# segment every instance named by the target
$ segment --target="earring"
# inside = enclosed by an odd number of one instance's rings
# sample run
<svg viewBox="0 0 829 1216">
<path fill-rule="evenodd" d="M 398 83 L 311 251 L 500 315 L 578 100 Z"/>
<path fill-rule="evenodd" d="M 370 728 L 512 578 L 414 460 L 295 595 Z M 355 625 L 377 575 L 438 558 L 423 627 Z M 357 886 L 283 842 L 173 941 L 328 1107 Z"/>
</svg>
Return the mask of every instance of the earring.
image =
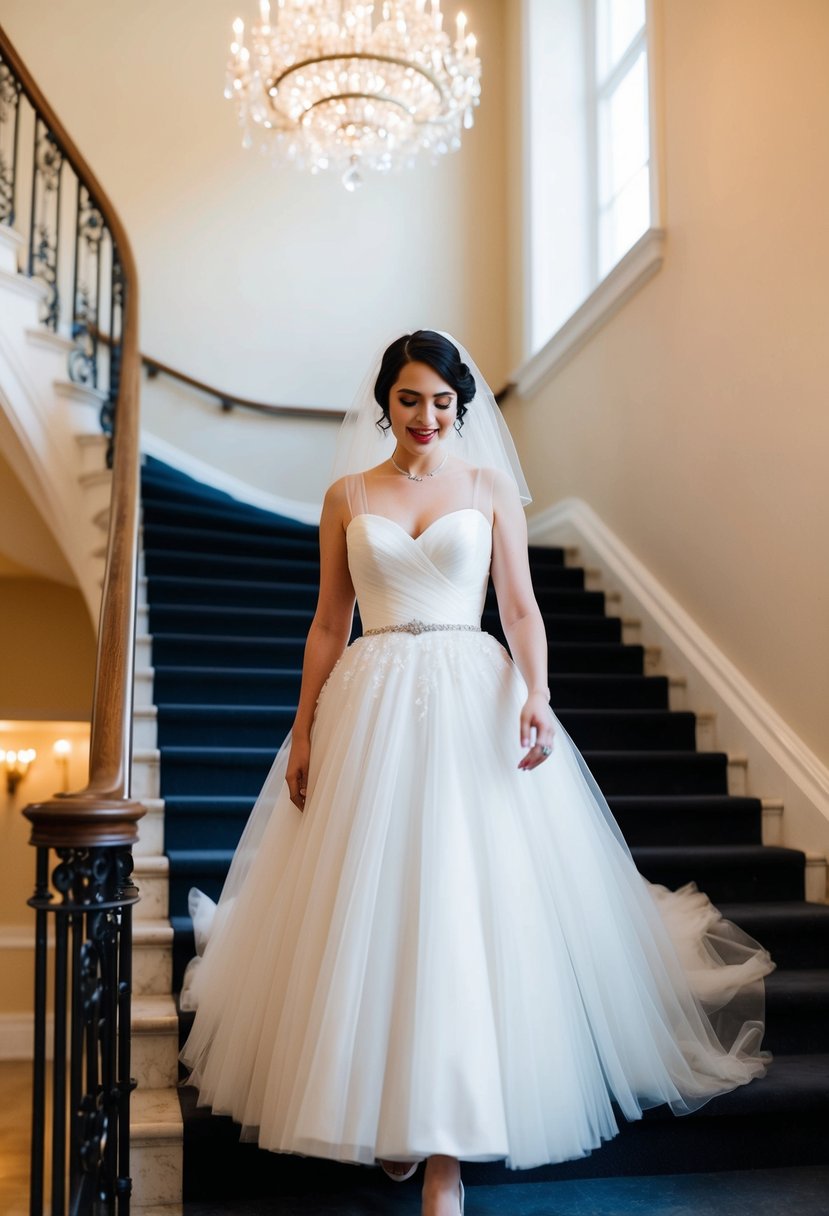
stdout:
<svg viewBox="0 0 829 1216">
<path fill-rule="evenodd" d="M 454 424 L 454 428 L 460 436 L 462 429 L 462 421 L 456 417 Z"/>
</svg>

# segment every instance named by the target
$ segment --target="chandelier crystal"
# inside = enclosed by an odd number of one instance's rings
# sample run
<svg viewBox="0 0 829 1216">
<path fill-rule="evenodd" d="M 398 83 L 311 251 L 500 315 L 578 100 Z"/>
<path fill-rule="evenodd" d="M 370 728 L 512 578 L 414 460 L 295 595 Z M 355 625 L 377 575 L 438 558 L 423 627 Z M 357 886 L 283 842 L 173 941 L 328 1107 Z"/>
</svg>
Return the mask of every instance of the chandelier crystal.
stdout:
<svg viewBox="0 0 829 1216">
<path fill-rule="evenodd" d="M 475 106 L 479 105 L 481 66 L 475 36 L 467 32 L 465 15 L 458 12 L 454 39 L 444 29 L 439 0 L 386 0 L 382 5 L 348 0 L 280 0 L 272 12 L 269 0 L 259 0 L 259 20 L 246 32 L 242 18 L 234 20 L 225 96 L 236 102 L 245 145 L 271 150 L 278 159 L 315 172 L 338 171 L 349 191 L 360 186 L 365 169 L 383 172 L 412 165 L 421 154 L 434 161 L 460 147 L 462 129 L 473 127 Z"/>
</svg>

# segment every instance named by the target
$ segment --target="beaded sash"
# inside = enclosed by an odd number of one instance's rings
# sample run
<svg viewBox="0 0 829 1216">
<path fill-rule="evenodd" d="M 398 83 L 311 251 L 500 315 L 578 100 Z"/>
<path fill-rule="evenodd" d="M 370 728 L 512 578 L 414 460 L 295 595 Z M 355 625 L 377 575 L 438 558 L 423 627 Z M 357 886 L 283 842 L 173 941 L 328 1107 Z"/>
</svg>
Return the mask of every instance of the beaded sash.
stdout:
<svg viewBox="0 0 829 1216">
<path fill-rule="evenodd" d="M 454 630 L 482 632 L 480 625 L 466 624 L 428 623 L 415 619 L 404 623 L 388 625 L 381 627 L 364 630 L 363 637 L 367 636 L 398 632 L 405 632 L 416 636 L 424 632 Z"/>
</svg>

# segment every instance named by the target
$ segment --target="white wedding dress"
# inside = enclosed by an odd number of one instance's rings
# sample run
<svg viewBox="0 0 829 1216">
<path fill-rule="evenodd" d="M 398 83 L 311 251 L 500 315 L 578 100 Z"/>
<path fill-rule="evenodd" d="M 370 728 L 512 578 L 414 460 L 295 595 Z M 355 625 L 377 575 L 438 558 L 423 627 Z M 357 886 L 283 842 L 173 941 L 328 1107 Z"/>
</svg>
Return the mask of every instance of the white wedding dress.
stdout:
<svg viewBox="0 0 829 1216">
<path fill-rule="evenodd" d="M 311 763 L 304 813 L 291 803 L 284 780 L 290 737 L 280 749 L 241 840 L 218 907 L 196 890 L 190 893 L 200 957 L 189 964 L 182 1004 L 197 1011 L 182 1056 L 202 1103 L 240 1122 L 242 1139 L 256 1139 L 263 1148 L 364 1163 L 441 1154 L 523 1168 L 582 1156 L 619 1131 L 614 1104 L 628 1120 L 663 1102 L 680 1114 L 765 1072 L 770 1056 L 762 1050 L 764 977 L 774 966 L 765 950 L 721 916 L 693 885 L 674 894 L 641 878 L 604 798 L 577 748 L 557 719 L 553 754 L 533 772 L 519 771 L 518 722 L 527 687 L 503 646 L 479 627 L 490 567 L 492 525 L 484 471 L 468 504 L 441 515 L 416 539 L 390 518 L 368 511 L 362 476 L 349 479 L 352 517 L 347 530 L 348 557 L 364 630 L 412 621 L 473 626 L 464 630 L 383 633 L 355 640 L 340 657 L 320 694 L 312 730 Z"/>
</svg>

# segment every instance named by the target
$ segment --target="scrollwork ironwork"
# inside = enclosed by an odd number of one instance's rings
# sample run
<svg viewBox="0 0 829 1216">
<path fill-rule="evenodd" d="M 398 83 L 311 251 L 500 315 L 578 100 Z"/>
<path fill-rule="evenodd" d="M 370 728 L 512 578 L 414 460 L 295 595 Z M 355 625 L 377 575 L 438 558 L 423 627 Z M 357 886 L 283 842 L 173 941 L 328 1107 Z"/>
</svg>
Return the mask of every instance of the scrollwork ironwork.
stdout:
<svg viewBox="0 0 829 1216">
<path fill-rule="evenodd" d="M 5 63 L 0 62 L 0 223 L 12 225 L 15 219 L 15 175 L 16 171 L 19 106 L 21 87 Z M 10 133 L 8 141 L 11 145 L 10 152 L 5 151 L 6 131 Z"/>
<path fill-rule="evenodd" d="M 69 357 L 70 378 L 77 382 L 98 387 L 98 331 L 100 307 L 101 259 L 107 229 L 101 212 L 85 185 L 78 183 L 76 216 L 72 335 L 74 347 Z"/>
<path fill-rule="evenodd" d="M 40 310 L 40 321 L 54 333 L 64 328 L 74 343 L 68 355 L 68 376 L 73 382 L 105 392 L 100 412 L 101 429 L 108 435 L 107 466 L 112 467 L 116 425 L 115 417 L 120 380 L 124 280 L 121 258 L 100 203 L 75 171 L 73 161 L 39 109 L 26 107 L 25 114 L 35 116 L 31 127 L 29 117 L 21 124 L 21 96 L 32 100 L 15 73 L 14 65 L 0 56 L 0 223 L 10 226 L 19 221 L 25 237 L 24 273 L 44 284 L 46 291 Z M 74 218 L 74 264 L 61 252 L 61 215 L 69 210 L 61 201 L 65 169 L 72 173 L 77 193 Z M 32 141 L 29 173 L 21 174 L 18 153 L 19 133 L 23 130 Z M 108 344 L 108 355 L 102 355 L 102 342 Z M 67 213 L 63 221 L 73 222 Z"/>
<path fill-rule="evenodd" d="M 35 124 L 29 255 L 29 276 L 40 280 L 48 289 L 41 313 L 41 322 L 53 331 L 57 331 L 60 306 L 58 283 L 58 264 L 60 244 L 60 206 L 62 173 L 65 157 L 54 135 L 37 118 Z"/>
<path fill-rule="evenodd" d="M 124 965 L 125 935 L 130 933 L 130 911 L 139 894 L 132 880 L 133 858 L 125 848 L 57 848 L 50 884 L 58 899 L 45 887 L 45 850 L 39 850 L 38 882 L 29 903 L 43 915 L 47 910 L 56 916 L 54 1006 L 56 1043 L 70 1044 L 52 1078 L 56 1104 L 62 1101 L 69 1121 L 69 1216 L 126 1216 L 131 1188 L 130 1176 L 119 1172 L 119 1138 L 135 1083 L 129 1075 L 128 1033 L 132 977 Z M 64 1164 L 59 1156 L 60 1179 L 52 1178 L 52 1211 L 61 1214 L 65 1211 L 62 1175 Z M 65 1079 L 67 1062 L 79 1082 L 67 1101 Z M 66 1038 L 67 993 L 71 993 L 70 1032 Z M 33 1162 L 43 1162 L 42 1147 L 33 1144 Z M 62 1112 L 55 1123 L 61 1144 L 64 1140 Z M 36 1011 L 36 1021 L 45 1022 L 44 1007 Z M 33 1196 L 41 1193 L 33 1176 Z"/>
</svg>

